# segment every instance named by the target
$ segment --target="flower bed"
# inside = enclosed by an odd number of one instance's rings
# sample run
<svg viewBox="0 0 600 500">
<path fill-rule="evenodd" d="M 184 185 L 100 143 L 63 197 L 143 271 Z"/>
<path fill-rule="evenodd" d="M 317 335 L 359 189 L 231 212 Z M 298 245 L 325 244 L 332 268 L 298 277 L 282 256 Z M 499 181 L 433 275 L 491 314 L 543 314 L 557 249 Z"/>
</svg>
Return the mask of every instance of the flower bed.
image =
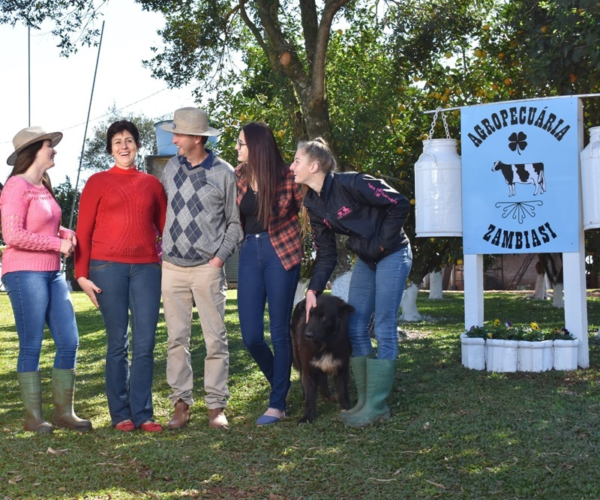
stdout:
<svg viewBox="0 0 600 500">
<path fill-rule="evenodd" d="M 553 368 L 559 370 L 577 370 L 577 361 L 579 341 L 565 328 L 548 331 L 542 330 L 536 322 L 528 325 L 514 326 L 509 322 L 502 323 L 497 319 L 490 325 L 478 327 L 474 326 L 468 331 L 461 334 L 462 363 L 466 368 L 481 370 L 485 369 L 495 372 L 514 372 L 518 371 L 533 372 L 547 371 Z"/>
</svg>

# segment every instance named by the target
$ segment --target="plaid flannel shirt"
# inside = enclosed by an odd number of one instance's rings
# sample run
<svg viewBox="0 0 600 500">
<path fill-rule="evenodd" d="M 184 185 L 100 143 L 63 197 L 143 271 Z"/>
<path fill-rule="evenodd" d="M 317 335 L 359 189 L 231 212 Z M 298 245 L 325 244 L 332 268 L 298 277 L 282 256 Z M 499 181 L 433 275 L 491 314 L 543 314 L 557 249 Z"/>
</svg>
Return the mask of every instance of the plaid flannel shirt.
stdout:
<svg viewBox="0 0 600 500">
<path fill-rule="evenodd" d="M 271 242 L 285 269 L 289 270 L 302 262 L 303 248 L 298 214 L 302 205 L 303 194 L 301 186 L 295 183 L 292 172 L 288 169 L 284 178 L 277 191 L 277 209 L 273 210 L 269 218 L 268 231 Z M 237 201 L 238 207 L 248 188 L 244 168 L 245 164 L 240 164 L 236 169 L 238 190 Z"/>
</svg>

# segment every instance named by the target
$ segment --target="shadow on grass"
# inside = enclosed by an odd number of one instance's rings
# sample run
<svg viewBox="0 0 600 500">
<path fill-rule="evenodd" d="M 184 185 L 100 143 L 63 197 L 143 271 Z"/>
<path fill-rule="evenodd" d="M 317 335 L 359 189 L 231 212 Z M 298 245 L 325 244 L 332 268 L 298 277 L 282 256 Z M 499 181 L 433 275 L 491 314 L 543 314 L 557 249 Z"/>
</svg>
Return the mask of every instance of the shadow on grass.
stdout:
<svg viewBox="0 0 600 500">
<path fill-rule="evenodd" d="M 192 356 L 196 399 L 190 424 L 183 430 L 150 435 L 139 432 L 124 435 L 111 430 L 104 393 L 104 336 L 99 313 L 76 299 L 81 332 L 77 411 L 93 420 L 96 430 L 87 436 L 61 430 L 50 436 L 37 436 L 20 431 L 22 411 L 14 374 L 17 344 L 8 321 L 0 324 L 0 387 L 3 403 L 0 407 L 0 484 L 6 497 L 45 498 L 70 497 L 125 498 L 291 498 L 600 498 L 600 487 L 592 479 L 596 473 L 595 459 L 600 449 L 598 367 L 598 344 L 590 342 L 590 370 L 533 374 L 496 374 L 467 370 L 460 365 L 459 333 L 464 329 L 462 294 L 448 294 L 443 301 L 428 301 L 423 294 L 419 298 L 419 311 L 426 315 L 426 321 L 401 325 L 409 337 L 400 343 L 394 391 L 388 401 L 392 411 L 392 420 L 363 429 L 348 429 L 339 422 L 336 404 L 319 400 L 317 421 L 311 425 L 296 426 L 296 420 L 302 413 L 302 396 L 296 373 L 289 399 L 291 417 L 270 428 L 257 428 L 254 421 L 266 408 L 269 387 L 242 344 L 234 300 L 227 299 L 227 322 L 230 350 L 230 404 L 227 411 L 231 429 L 225 432 L 210 430 L 202 396 L 204 345 L 197 319 L 192 334 Z M 560 325 L 564 314 L 545 303 L 535 304 L 516 295 L 486 294 L 486 318 Z M 164 423 L 170 417 L 169 388 L 165 379 L 166 355 L 166 330 L 161 316 L 155 353 L 154 398 L 156 418 Z M 43 356 L 45 402 L 49 400 L 49 377 L 54 349 L 51 341 L 46 341 Z M 600 308 L 597 300 L 588 301 L 590 330 L 597 329 Z"/>
</svg>

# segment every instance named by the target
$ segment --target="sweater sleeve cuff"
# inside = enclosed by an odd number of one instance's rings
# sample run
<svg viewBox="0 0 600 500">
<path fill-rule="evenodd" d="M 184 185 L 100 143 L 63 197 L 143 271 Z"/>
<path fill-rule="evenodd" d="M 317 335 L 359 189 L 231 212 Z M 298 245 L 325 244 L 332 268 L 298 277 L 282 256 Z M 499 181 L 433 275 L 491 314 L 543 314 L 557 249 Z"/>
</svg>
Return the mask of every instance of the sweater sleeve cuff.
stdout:
<svg viewBox="0 0 600 500">
<path fill-rule="evenodd" d="M 59 232 L 59 236 L 61 239 L 65 239 L 70 235 L 75 235 L 75 231 L 60 226 Z"/>
</svg>

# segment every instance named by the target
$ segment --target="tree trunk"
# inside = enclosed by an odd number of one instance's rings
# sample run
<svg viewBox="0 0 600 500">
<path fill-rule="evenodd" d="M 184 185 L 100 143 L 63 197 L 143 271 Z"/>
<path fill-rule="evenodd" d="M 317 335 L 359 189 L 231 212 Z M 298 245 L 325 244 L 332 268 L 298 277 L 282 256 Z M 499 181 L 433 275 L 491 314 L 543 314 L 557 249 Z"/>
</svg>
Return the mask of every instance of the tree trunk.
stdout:
<svg viewBox="0 0 600 500">
<path fill-rule="evenodd" d="M 534 293 L 532 298 L 538 300 L 545 300 L 548 298 L 546 284 L 546 277 L 545 273 L 541 274 L 537 274 L 536 278 L 535 289 Z"/>
<path fill-rule="evenodd" d="M 443 282 L 442 271 L 436 272 L 431 272 L 429 276 L 430 276 L 430 287 L 429 300 L 439 300 L 443 299 Z"/>
<path fill-rule="evenodd" d="M 564 303 L 563 294 L 564 284 L 562 283 L 554 283 L 553 286 L 553 307 L 559 308 L 563 308 L 564 310 Z"/>
<path fill-rule="evenodd" d="M 309 280 L 307 279 L 301 279 L 298 284 L 295 294 L 294 301 L 294 306 L 304 299 L 309 282 Z"/>
<path fill-rule="evenodd" d="M 400 317 L 400 321 L 420 321 L 422 318 L 418 311 L 417 304 L 417 300 L 419 288 L 413 281 L 410 286 L 406 287 L 402 296 L 401 305 L 402 313 Z"/>
<path fill-rule="evenodd" d="M 332 281 L 331 290 L 332 294 L 348 302 L 349 289 L 352 272 L 350 271 L 345 273 L 338 276 Z"/>
<path fill-rule="evenodd" d="M 445 290 L 449 290 L 450 288 L 450 282 L 452 274 L 453 268 L 455 266 L 449 265 L 445 266 L 443 272 L 442 285 L 442 289 Z"/>
</svg>

